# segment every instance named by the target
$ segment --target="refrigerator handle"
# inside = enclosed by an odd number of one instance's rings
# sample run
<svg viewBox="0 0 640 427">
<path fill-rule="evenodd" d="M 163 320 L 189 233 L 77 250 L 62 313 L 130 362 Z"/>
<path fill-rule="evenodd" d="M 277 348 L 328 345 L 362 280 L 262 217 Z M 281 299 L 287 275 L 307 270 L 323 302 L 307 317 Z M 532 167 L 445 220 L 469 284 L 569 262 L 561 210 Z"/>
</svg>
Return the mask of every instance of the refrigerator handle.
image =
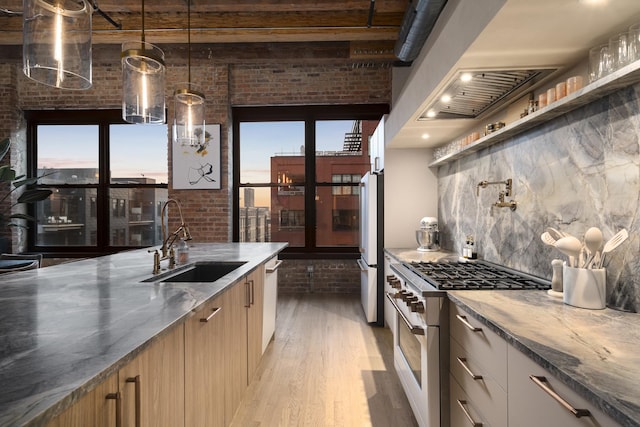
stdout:
<svg viewBox="0 0 640 427">
<path fill-rule="evenodd" d="M 368 270 L 367 265 L 363 262 L 362 258 L 358 258 L 360 259 L 357 259 L 357 263 L 360 268 L 361 271 L 366 271 Z"/>
</svg>

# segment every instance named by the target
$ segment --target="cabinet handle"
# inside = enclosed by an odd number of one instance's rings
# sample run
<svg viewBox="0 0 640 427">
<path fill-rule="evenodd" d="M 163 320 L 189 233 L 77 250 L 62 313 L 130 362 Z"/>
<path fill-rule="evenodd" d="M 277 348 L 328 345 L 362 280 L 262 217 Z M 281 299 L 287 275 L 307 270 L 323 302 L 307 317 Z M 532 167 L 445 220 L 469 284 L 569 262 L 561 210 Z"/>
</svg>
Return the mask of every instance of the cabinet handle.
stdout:
<svg viewBox="0 0 640 427">
<path fill-rule="evenodd" d="M 122 425 L 122 406 L 121 395 L 120 391 L 115 393 L 110 393 L 106 395 L 106 399 L 111 400 L 115 400 L 115 426 L 117 427 L 121 427 Z"/>
<path fill-rule="evenodd" d="M 249 308 L 251 304 L 250 299 L 250 285 L 248 281 L 246 281 L 245 284 L 245 308 Z"/>
<path fill-rule="evenodd" d="M 135 377 L 130 377 L 125 380 L 126 383 L 134 383 L 135 387 L 135 427 L 141 427 L 141 396 L 140 375 L 136 375 Z"/>
<path fill-rule="evenodd" d="M 255 290 L 255 284 L 253 279 L 251 280 L 249 280 L 250 286 L 250 305 L 253 305 L 255 302 L 254 298 Z"/>
<path fill-rule="evenodd" d="M 274 266 L 272 267 L 266 267 L 266 273 L 272 273 L 276 271 L 280 266 L 283 262 L 283 260 L 277 260 Z"/>
<path fill-rule="evenodd" d="M 374 170 L 376 170 L 376 172 L 379 168 L 379 162 L 380 158 L 376 156 L 374 159 Z"/>
<path fill-rule="evenodd" d="M 472 417 L 467 408 L 466 409 L 467 401 L 465 400 L 459 400 L 458 398 L 457 402 L 460 407 L 472 426 L 475 427 L 482 427 L 483 423 L 480 422 L 476 422 Z"/>
<path fill-rule="evenodd" d="M 458 315 L 456 315 L 456 318 L 460 321 L 469 329 L 474 332 L 477 332 L 482 331 L 482 328 L 476 327 L 470 324 L 467 320 L 466 316 Z"/>
<path fill-rule="evenodd" d="M 474 374 L 471 370 L 467 364 L 467 358 L 457 357 L 457 360 L 459 363 L 463 368 L 472 378 L 472 379 L 477 380 L 483 379 L 483 375 Z"/>
<path fill-rule="evenodd" d="M 204 322 L 205 323 L 210 321 L 222 308 L 223 307 L 216 307 L 218 308 L 214 308 L 212 312 L 208 317 L 204 318 L 200 318 L 200 322 Z"/>
<path fill-rule="evenodd" d="M 568 402 L 554 391 L 548 384 L 548 382 L 545 376 L 529 375 L 530 379 L 544 391 L 549 395 L 568 411 L 572 414 L 577 418 L 579 418 L 592 415 L 588 409 L 579 409 L 575 408 Z"/>
</svg>

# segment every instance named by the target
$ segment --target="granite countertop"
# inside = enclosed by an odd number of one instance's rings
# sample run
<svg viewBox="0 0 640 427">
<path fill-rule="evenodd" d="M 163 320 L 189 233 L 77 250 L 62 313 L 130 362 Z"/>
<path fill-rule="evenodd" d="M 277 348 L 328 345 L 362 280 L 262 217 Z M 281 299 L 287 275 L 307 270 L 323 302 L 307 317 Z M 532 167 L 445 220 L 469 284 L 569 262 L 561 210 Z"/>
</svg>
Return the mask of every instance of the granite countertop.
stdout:
<svg viewBox="0 0 640 427">
<path fill-rule="evenodd" d="M 234 243 L 204 244 L 192 243 L 189 264 L 200 261 L 247 261 L 244 265 L 213 283 L 196 283 L 141 282 L 152 277 L 153 257 L 146 249 L 130 251 L 33 270 L 2 275 L 0 289 L 0 426 L 35 426 L 44 424 L 125 364 L 152 342 L 199 310 L 205 302 L 221 293 L 224 289 L 284 249 L 287 243 Z M 163 271 L 156 279 L 160 280 L 168 274 Z M 179 265 L 172 273 L 188 267 Z M 161 264 L 166 269 L 167 260 Z"/>
<path fill-rule="evenodd" d="M 610 309 L 598 310 L 581 309 L 564 304 L 562 299 L 551 297 L 544 291 L 483 291 L 472 290 L 447 292 L 449 300 L 463 308 L 537 363 L 548 370 L 569 387 L 584 397 L 625 427 L 640 427 L 640 315 Z M 412 262 L 418 255 L 409 249 L 384 250 L 399 261 Z"/>
</svg>

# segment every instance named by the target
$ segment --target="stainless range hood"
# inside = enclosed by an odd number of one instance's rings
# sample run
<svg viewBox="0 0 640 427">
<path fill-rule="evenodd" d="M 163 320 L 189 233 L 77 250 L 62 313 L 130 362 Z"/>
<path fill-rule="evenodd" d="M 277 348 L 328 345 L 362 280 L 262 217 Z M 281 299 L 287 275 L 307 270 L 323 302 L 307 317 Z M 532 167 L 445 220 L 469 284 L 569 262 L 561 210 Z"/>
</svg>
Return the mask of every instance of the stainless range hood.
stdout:
<svg viewBox="0 0 640 427">
<path fill-rule="evenodd" d="M 461 119 L 474 119 L 494 111 L 509 101 L 521 96 L 527 91 L 531 91 L 535 85 L 543 80 L 557 69 L 554 68 L 546 68 L 542 69 L 500 70 L 460 71 L 448 82 L 438 96 L 420 116 L 418 120 Z"/>
</svg>

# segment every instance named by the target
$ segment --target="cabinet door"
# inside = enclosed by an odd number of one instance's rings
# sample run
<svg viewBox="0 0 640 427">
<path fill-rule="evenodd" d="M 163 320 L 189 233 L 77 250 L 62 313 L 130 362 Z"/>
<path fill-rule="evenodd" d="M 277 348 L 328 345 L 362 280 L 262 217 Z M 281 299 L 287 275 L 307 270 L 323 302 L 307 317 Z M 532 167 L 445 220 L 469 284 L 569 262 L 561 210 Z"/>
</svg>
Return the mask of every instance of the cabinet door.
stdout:
<svg viewBox="0 0 640 427">
<path fill-rule="evenodd" d="M 247 334 L 248 346 L 247 377 L 249 382 L 251 381 L 262 356 L 263 320 L 264 280 L 264 266 L 262 265 L 247 277 L 249 285 L 250 299 L 250 303 L 247 309 L 247 321 L 248 329 Z"/>
<path fill-rule="evenodd" d="M 224 334 L 225 370 L 224 374 L 225 384 L 225 425 L 229 425 L 238 408 L 244 393 L 248 385 L 247 374 L 247 315 L 246 311 L 249 304 L 249 297 L 248 286 L 244 280 L 240 280 L 226 291 L 225 309 L 222 313 Z"/>
<path fill-rule="evenodd" d="M 225 425 L 224 408 L 224 328 L 223 311 L 227 309 L 225 301 L 228 294 L 224 293 L 208 303 L 185 323 L 185 425 L 191 427 L 217 427 Z"/>
<path fill-rule="evenodd" d="M 116 419 L 119 414 L 121 402 L 119 393 L 117 393 L 118 387 L 118 378 L 117 373 L 107 378 L 107 379 L 81 398 L 74 404 L 47 424 L 46 427 L 84 427 L 88 426 L 103 427 L 112 427 L 116 425 Z"/>
<path fill-rule="evenodd" d="M 582 397 L 555 378 L 546 370 L 510 345 L 508 351 L 508 402 L 509 426 L 528 427 L 607 427 L 619 426 L 613 420 Z M 578 417 L 570 412 L 569 408 L 580 410 L 588 410 L 590 414 Z M 530 376 L 535 376 L 541 384 L 537 384 Z M 546 392 L 541 385 L 547 388 Z M 553 392 L 557 396 L 552 396 Z"/>
<path fill-rule="evenodd" d="M 184 425 L 184 328 L 180 326 L 175 328 L 167 334 L 159 338 L 119 371 L 119 386 L 122 397 L 124 426 L 156 427 L 161 426 L 171 427 Z"/>
</svg>

